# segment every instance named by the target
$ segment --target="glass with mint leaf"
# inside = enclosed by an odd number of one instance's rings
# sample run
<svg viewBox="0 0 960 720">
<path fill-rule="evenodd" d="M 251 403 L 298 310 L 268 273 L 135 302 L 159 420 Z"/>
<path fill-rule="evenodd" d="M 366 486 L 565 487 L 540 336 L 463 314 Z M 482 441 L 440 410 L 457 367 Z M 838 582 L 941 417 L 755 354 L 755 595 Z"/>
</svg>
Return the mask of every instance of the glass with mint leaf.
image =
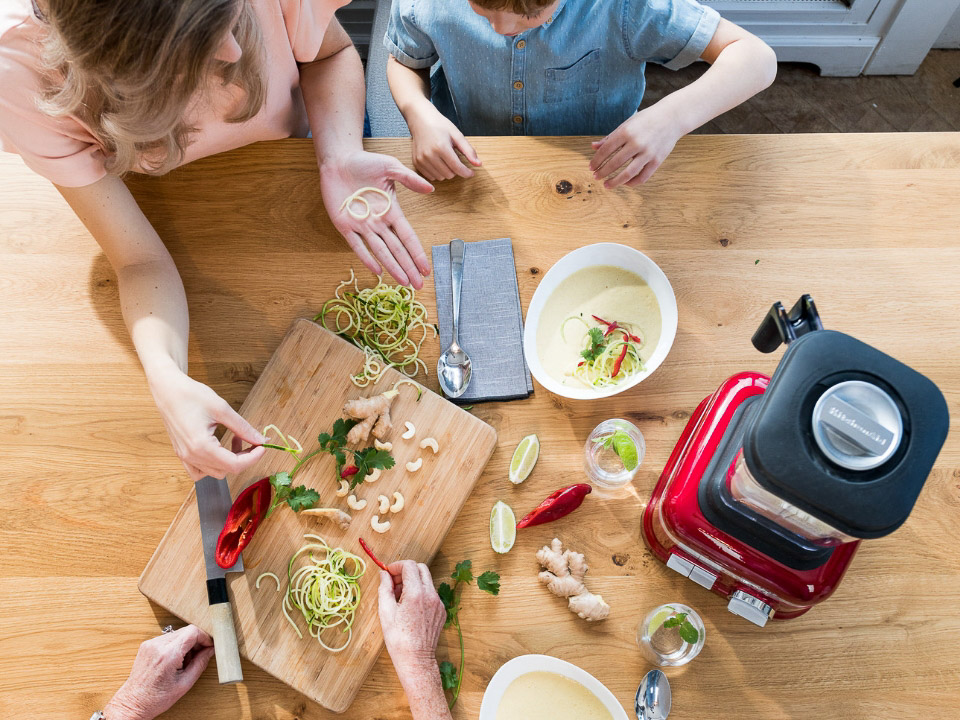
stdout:
<svg viewBox="0 0 960 720">
<path fill-rule="evenodd" d="M 703 646 L 705 638 L 705 629 L 700 617 L 691 607 L 678 603 L 672 603 L 654 608 L 642 621 L 637 632 L 637 643 L 644 657 L 660 667 L 673 667 L 685 665 L 699 654 Z"/>
<path fill-rule="evenodd" d="M 596 427 L 587 439 L 584 449 L 584 469 L 591 482 L 600 490 L 615 490 L 628 484 L 634 478 L 645 454 L 645 442 L 642 434 L 636 426 L 624 419 L 611 419 L 605 421 Z"/>
</svg>

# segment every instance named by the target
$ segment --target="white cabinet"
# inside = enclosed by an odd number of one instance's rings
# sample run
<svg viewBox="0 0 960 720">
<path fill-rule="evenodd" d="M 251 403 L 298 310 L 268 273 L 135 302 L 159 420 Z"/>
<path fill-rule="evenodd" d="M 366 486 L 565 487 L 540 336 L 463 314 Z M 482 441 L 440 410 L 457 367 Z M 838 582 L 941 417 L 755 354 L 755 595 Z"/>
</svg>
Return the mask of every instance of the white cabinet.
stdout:
<svg viewBox="0 0 960 720">
<path fill-rule="evenodd" d="M 960 0 L 700 0 L 718 11 L 729 20 L 745 27 L 765 40 L 776 50 L 779 60 L 817 64 L 823 75 L 850 76 L 861 74 L 913 74 L 960 5 Z"/>
</svg>

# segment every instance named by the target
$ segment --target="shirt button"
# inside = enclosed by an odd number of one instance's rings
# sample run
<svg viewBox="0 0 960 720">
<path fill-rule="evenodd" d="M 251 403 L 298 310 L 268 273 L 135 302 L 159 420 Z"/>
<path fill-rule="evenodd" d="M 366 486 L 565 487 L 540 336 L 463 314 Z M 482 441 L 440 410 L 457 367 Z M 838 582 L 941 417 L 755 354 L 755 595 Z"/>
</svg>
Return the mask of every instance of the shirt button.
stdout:
<svg viewBox="0 0 960 720">
<path fill-rule="evenodd" d="M 515 115 L 513 118 L 513 122 L 516 124 L 521 124 L 523 121 L 523 117 L 520 115 Z"/>
<path fill-rule="evenodd" d="M 519 90 L 523 89 L 524 85 L 522 81 L 516 81 L 513 85 L 514 89 Z"/>
<path fill-rule="evenodd" d="M 519 40 L 516 44 L 516 48 L 519 50 L 523 50 L 524 49 L 526 44 L 524 40 Z"/>
</svg>

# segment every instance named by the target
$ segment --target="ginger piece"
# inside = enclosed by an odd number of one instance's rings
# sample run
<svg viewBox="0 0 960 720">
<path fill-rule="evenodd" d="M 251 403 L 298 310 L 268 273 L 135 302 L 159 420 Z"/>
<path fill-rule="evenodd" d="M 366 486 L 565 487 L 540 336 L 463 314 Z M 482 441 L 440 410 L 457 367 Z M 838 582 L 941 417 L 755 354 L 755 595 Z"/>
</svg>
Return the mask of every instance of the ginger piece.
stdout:
<svg viewBox="0 0 960 720">
<path fill-rule="evenodd" d="M 399 393 L 394 389 L 372 397 L 352 399 L 346 402 L 343 409 L 344 413 L 350 418 L 361 421 L 350 430 L 347 436 L 348 444 L 358 444 L 367 440 L 371 432 L 375 438 L 382 440 L 392 428 L 390 410 L 393 400 Z"/>
<path fill-rule="evenodd" d="M 333 508 L 309 508 L 301 511 L 301 514 L 313 516 L 323 519 L 328 519 L 339 525 L 341 529 L 346 530 L 350 525 L 352 518 L 350 514 L 339 509 Z"/>
<path fill-rule="evenodd" d="M 602 620 L 609 616 L 610 606 L 598 595 L 590 592 L 583 583 L 588 567 L 584 555 L 568 549 L 564 550 L 561 541 L 555 537 L 549 546 L 544 546 L 536 553 L 539 564 L 545 569 L 537 576 L 550 592 L 559 597 L 568 599 L 568 609 L 589 622 Z"/>
</svg>

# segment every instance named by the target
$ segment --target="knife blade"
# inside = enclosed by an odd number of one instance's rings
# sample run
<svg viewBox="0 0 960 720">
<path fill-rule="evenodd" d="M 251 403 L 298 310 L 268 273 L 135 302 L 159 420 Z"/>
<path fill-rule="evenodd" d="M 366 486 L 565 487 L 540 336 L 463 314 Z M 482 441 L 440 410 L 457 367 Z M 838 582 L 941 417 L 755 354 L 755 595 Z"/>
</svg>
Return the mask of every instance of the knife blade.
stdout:
<svg viewBox="0 0 960 720">
<path fill-rule="evenodd" d="M 215 555 L 217 542 L 232 503 L 226 479 L 207 476 L 195 482 L 195 486 L 207 580 L 207 591 L 219 682 L 223 684 L 241 682 L 243 678 L 231 602 L 228 596 L 225 575 L 229 572 L 244 572 L 242 554 L 232 567 L 225 569 L 216 564 Z"/>
</svg>

